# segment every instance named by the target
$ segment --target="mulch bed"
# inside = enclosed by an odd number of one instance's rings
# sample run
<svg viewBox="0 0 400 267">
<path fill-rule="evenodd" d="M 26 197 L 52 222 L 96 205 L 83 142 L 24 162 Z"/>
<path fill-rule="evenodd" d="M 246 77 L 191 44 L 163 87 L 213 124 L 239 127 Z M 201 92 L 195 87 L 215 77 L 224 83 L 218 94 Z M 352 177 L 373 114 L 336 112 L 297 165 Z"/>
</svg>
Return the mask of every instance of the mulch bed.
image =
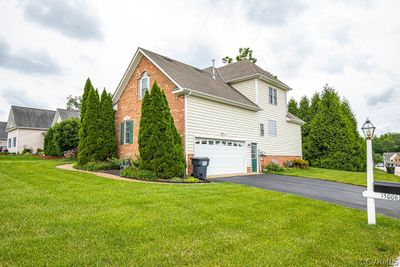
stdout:
<svg viewBox="0 0 400 267">
<path fill-rule="evenodd" d="M 109 174 L 117 176 L 122 177 L 120 174 L 120 170 L 102 170 L 104 171 L 100 171 L 100 172 Z M 158 179 L 157 182 L 165 183 L 169 183 L 190 184 L 196 184 L 196 183 L 180 182 L 176 182 L 166 179 Z M 201 180 L 197 183 L 209 183 L 211 181 L 205 180 L 206 181 Z M 132 178 L 127 178 L 130 179 L 134 179 Z M 122 178 L 126 178 L 128 177 L 124 177 Z"/>
</svg>

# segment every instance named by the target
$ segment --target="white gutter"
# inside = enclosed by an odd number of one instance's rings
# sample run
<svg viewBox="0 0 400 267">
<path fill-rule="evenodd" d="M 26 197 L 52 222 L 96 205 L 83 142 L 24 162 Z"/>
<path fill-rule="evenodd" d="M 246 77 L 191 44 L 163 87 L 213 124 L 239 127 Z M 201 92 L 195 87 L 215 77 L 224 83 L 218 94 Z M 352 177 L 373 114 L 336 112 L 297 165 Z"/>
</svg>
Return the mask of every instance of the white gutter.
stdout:
<svg viewBox="0 0 400 267">
<path fill-rule="evenodd" d="M 226 83 L 233 83 L 248 80 L 254 78 L 262 79 L 265 80 L 270 83 L 285 90 L 291 90 L 293 89 L 279 81 L 275 80 L 261 74 L 254 74 L 246 76 L 231 80 L 226 81 Z"/>
<path fill-rule="evenodd" d="M 201 92 L 191 90 L 191 89 L 184 88 L 180 88 L 180 89 L 173 91 L 173 94 L 177 94 L 178 95 L 183 94 L 187 94 L 189 93 L 194 95 L 195 96 L 201 97 L 210 100 L 214 101 L 231 105 L 240 107 L 255 111 L 258 111 L 263 110 L 259 107 L 257 107 L 245 104 L 231 100 L 216 96 Z"/>
</svg>

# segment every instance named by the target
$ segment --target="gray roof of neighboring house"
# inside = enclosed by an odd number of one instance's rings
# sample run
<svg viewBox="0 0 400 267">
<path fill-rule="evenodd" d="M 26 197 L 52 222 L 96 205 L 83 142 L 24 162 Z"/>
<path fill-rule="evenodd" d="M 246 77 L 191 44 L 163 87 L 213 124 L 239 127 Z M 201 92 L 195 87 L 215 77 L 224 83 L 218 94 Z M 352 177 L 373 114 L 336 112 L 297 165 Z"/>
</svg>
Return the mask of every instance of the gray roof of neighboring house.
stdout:
<svg viewBox="0 0 400 267">
<path fill-rule="evenodd" d="M 391 158 L 393 155 L 398 154 L 396 155 L 400 156 L 400 152 L 391 152 L 387 153 L 383 153 L 383 156 L 386 158 Z"/>
<path fill-rule="evenodd" d="M 220 77 L 214 79 L 209 71 L 202 70 L 158 54 L 142 48 L 139 48 L 163 70 L 177 83 L 184 88 L 193 90 L 202 93 L 222 98 L 243 104 L 250 106 L 259 107 L 238 91 L 228 84 L 223 81 Z"/>
<path fill-rule="evenodd" d="M 7 122 L 0 122 L 0 139 L 7 139 L 7 133 L 5 132 L 7 124 Z"/>
<path fill-rule="evenodd" d="M 61 109 L 57 108 L 56 111 L 59 115 L 62 122 L 63 121 L 72 118 L 80 118 L 80 111 L 72 110 Z"/>
<path fill-rule="evenodd" d="M 14 122 L 16 127 L 27 128 L 35 128 L 46 129 L 50 128 L 52 122 L 55 115 L 55 111 L 42 109 L 31 108 L 15 106 L 11 106 L 11 110 L 13 118 L 13 122 Z"/>
</svg>

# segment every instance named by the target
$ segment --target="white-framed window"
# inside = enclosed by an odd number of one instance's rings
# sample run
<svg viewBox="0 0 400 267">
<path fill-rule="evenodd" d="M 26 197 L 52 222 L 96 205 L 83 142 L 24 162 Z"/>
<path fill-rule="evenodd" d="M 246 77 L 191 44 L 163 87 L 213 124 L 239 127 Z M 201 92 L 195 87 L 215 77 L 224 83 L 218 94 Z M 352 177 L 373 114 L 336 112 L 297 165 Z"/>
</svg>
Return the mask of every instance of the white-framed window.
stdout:
<svg viewBox="0 0 400 267">
<path fill-rule="evenodd" d="M 13 147 L 16 147 L 16 137 L 13 137 Z"/>
<path fill-rule="evenodd" d="M 277 136 L 277 122 L 274 120 L 269 120 L 268 123 L 268 132 L 269 136 Z"/>
<path fill-rule="evenodd" d="M 264 136 L 264 124 L 260 123 L 259 126 L 260 132 L 260 136 Z"/>
<path fill-rule="evenodd" d="M 8 141 L 8 147 L 11 148 L 12 146 L 12 138 L 9 138 Z"/>
<path fill-rule="evenodd" d="M 144 96 L 146 91 L 149 90 L 150 86 L 150 76 L 146 73 L 148 72 L 144 72 L 139 80 L 138 85 L 138 95 L 139 99 L 143 99 Z"/>
<path fill-rule="evenodd" d="M 120 143 L 121 145 L 126 144 L 132 144 L 133 142 L 133 130 L 134 124 L 132 120 L 128 120 L 123 122 L 122 122 L 120 126 Z"/>
<path fill-rule="evenodd" d="M 269 103 L 275 105 L 277 105 L 277 89 L 276 89 L 269 87 Z"/>
</svg>

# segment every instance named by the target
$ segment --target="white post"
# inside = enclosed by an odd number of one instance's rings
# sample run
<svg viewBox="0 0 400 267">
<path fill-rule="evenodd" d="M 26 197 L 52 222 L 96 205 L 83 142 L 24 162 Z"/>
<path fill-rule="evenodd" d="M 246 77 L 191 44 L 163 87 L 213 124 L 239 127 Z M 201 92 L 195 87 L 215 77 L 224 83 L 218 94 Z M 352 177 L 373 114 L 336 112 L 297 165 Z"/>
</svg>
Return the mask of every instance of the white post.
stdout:
<svg viewBox="0 0 400 267">
<path fill-rule="evenodd" d="M 372 147 L 372 142 L 371 138 L 367 138 L 367 191 L 371 193 L 374 191 L 374 185 L 373 168 Z M 368 224 L 373 225 L 377 224 L 376 223 L 376 222 L 375 199 L 368 196 L 367 201 L 368 222 Z"/>
</svg>

